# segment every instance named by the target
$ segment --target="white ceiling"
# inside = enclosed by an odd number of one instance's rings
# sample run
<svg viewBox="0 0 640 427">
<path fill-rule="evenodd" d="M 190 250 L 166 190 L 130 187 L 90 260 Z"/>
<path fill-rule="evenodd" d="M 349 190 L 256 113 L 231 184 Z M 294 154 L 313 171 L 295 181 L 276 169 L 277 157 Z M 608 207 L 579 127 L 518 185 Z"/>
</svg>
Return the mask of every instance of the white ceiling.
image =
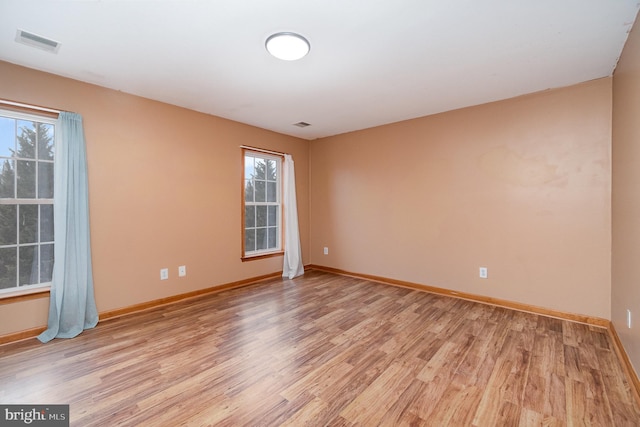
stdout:
<svg viewBox="0 0 640 427">
<path fill-rule="evenodd" d="M 67 1 L 41 0 L 0 0 L 0 56 L 1 60 L 200 111 L 301 138 L 314 139 L 558 87 L 612 75 L 639 8 L 638 0 L 207 0 L 89 0 Z M 271 57 L 263 46 L 267 37 L 278 31 L 299 32 L 311 42 L 311 53 L 298 62 L 286 62 Z M 14 42 L 18 28 L 61 42 L 57 55 Z M 300 120 L 312 124 L 306 128 L 292 126 Z"/>
</svg>

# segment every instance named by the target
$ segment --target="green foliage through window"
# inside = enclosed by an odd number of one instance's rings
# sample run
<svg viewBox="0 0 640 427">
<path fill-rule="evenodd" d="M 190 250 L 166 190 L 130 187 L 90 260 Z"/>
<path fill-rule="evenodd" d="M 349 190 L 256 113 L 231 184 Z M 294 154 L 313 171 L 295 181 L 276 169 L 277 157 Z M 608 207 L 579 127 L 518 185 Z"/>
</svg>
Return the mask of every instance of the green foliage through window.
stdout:
<svg viewBox="0 0 640 427">
<path fill-rule="evenodd" d="M 280 192 L 281 158 L 254 152 L 246 151 L 244 160 L 244 255 L 251 255 L 279 251 L 281 247 L 281 219 Z"/>
<path fill-rule="evenodd" d="M 54 241 L 53 228 L 54 156 L 55 127 L 53 121 L 48 119 L 2 111 L 0 115 L 0 290 L 51 282 Z"/>
</svg>

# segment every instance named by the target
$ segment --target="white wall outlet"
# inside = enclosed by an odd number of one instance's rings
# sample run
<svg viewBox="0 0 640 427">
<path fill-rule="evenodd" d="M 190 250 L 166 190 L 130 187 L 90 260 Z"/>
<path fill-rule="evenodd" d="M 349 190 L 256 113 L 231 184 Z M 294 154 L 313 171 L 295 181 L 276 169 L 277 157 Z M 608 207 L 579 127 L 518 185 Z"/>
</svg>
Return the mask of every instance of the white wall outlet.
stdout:
<svg viewBox="0 0 640 427">
<path fill-rule="evenodd" d="M 630 330 L 632 322 L 631 317 L 631 310 L 627 309 L 627 326 Z"/>
<path fill-rule="evenodd" d="M 328 247 L 324 247 L 323 251 L 324 255 L 328 255 L 329 251 L 329 248 Z"/>
<path fill-rule="evenodd" d="M 179 266 L 178 269 L 178 273 L 179 277 L 183 277 L 186 276 L 186 266 Z"/>
<path fill-rule="evenodd" d="M 479 277 L 485 279 L 489 278 L 488 277 L 488 269 L 485 267 L 480 267 L 479 270 Z"/>
<path fill-rule="evenodd" d="M 167 280 L 169 277 L 169 272 L 168 268 L 164 268 L 160 270 L 160 280 Z"/>
</svg>

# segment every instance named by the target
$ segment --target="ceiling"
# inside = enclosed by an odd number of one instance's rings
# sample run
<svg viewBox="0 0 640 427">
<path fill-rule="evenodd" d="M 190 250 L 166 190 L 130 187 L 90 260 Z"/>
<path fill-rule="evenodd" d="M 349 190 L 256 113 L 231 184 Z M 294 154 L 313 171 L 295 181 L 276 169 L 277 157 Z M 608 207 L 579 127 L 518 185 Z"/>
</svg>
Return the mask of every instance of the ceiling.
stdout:
<svg viewBox="0 0 640 427">
<path fill-rule="evenodd" d="M 586 81 L 612 75 L 639 8 L 638 0 L 214 0 L 88 0 L 66 1 L 44 0 L 0 0 L 0 60 L 10 62 L 306 139 L 314 139 Z M 298 32 L 311 42 L 310 54 L 296 62 L 278 60 L 268 54 L 263 44 L 271 34 L 282 31 Z M 14 42 L 18 28 L 62 43 L 56 54 Z M 302 121 L 312 124 L 304 129 L 293 125 Z"/>
</svg>

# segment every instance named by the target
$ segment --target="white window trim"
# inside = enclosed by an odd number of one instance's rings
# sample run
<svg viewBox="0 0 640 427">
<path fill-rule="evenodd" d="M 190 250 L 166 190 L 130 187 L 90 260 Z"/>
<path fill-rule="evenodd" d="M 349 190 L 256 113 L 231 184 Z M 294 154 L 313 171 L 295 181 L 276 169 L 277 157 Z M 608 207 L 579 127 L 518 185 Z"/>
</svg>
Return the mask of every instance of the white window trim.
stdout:
<svg viewBox="0 0 640 427">
<path fill-rule="evenodd" d="M 37 283 L 39 284 L 24 285 L 8 288 L 0 289 L 0 298 L 7 298 L 32 294 L 36 294 L 50 289 L 51 282 Z M 8 117 L 19 120 L 33 121 L 54 125 L 54 130 L 57 123 L 57 118 L 50 117 L 42 115 L 26 113 L 22 112 L 4 109 L 0 109 L 0 116 Z M 1 198 L 0 204 L 13 205 L 17 204 L 26 205 L 30 204 L 35 205 L 48 204 L 53 205 L 53 199 L 43 199 Z M 34 159 L 38 161 L 55 164 L 55 153 L 53 161 Z M 41 242 L 31 244 L 24 244 L 19 246 L 39 246 Z M 15 157 L 12 160 L 35 160 Z M 16 245 L 4 245 L 3 247 L 11 247 Z M 54 145 L 54 153 L 58 146 Z M 37 167 L 36 169 L 36 183 L 37 181 Z M 53 243 L 55 246 L 55 237 Z"/>
<path fill-rule="evenodd" d="M 242 260 L 258 259 L 267 256 L 279 255 L 283 254 L 283 214 L 282 191 L 282 177 L 284 156 L 275 154 L 271 154 L 256 150 L 252 150 L 248 148 L 243 148 L 242 157 L 242 252 Z M 262 249 L 251 251 L 246 251 L 245 244 L 245 205 L 262 206 L 270 206 L 277 205 L 279 214 L 277 224 L 278 233 L 276 237 L 276 248 Z M 277 202 L 245 202 L 245 195 L 246 165 L 245 167 L 246 157 L 251 157 L 276 161 L 277 173 Z"/>
</svg>

